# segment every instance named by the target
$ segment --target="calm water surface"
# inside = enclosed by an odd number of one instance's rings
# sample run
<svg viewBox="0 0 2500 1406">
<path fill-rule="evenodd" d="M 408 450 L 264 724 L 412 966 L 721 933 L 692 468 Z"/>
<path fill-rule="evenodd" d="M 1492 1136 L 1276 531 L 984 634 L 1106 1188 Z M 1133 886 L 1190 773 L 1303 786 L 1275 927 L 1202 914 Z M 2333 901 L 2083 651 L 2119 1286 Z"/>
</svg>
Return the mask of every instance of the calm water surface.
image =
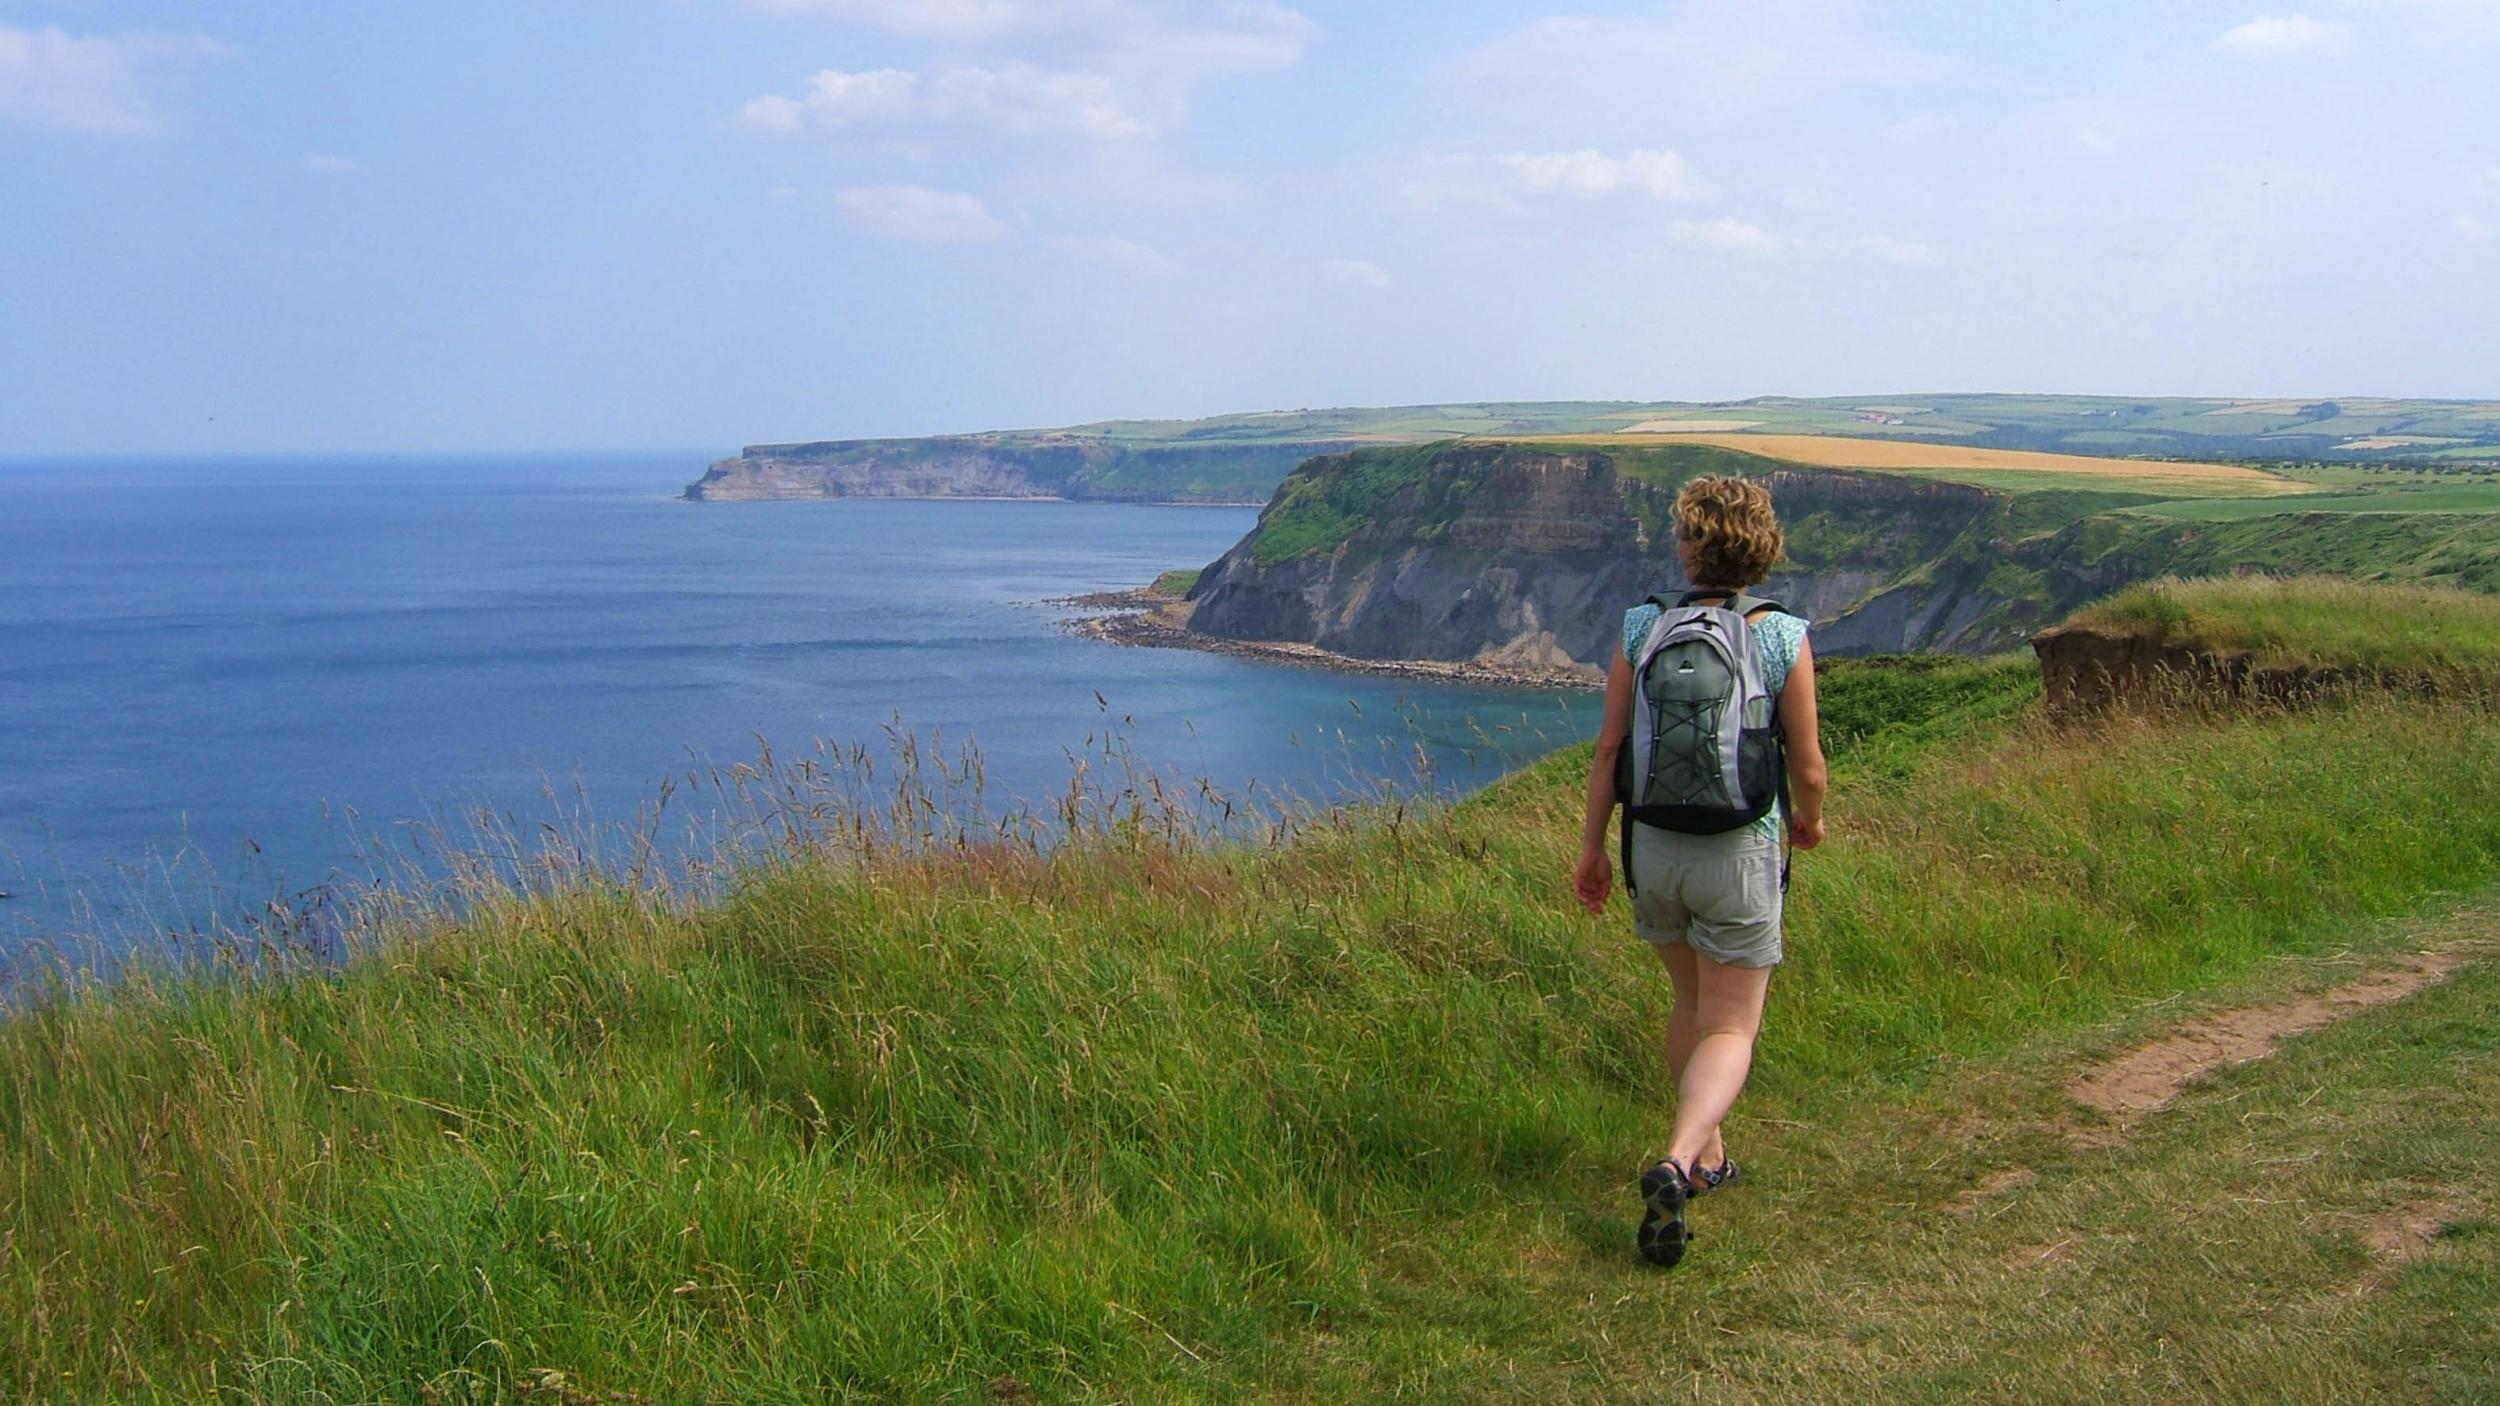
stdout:
<svg viewBox="0 0 2500 1406">
<path fill-rule="evenodd" d="M 1048 598 L 1132 585 L 1215 557 L 1252 525 L 1254 511 L 987 502 L 687 504 L 670 496 L 702 470 L 703 454 L 676 455 L 0 461 L 0 886 L 0 961 L 99 929 L 129 935 L 204 922 L 233 905 L 308 890 L 351 870 L 373 836 L 486 806 L 527 827 L 589 806 L 629 816 L 674 772 L 755 757 L 759 737 L 790 753 L 821 739 L 882 743 L 888 725 L 978 739 L 992 807 L 1053 796 L 1108 717 L 1128 720 L 1133 749 L 1164 773 L 1335 799 L 1386 780 L 1411 787 L 1419 743 L 1440 786 L 1466 787 L 1594 726 L 1592 697 L 1405 683 L 1268 665 L 1195 652 L 1122 648 L 1065 636 Z"/>
</svg>

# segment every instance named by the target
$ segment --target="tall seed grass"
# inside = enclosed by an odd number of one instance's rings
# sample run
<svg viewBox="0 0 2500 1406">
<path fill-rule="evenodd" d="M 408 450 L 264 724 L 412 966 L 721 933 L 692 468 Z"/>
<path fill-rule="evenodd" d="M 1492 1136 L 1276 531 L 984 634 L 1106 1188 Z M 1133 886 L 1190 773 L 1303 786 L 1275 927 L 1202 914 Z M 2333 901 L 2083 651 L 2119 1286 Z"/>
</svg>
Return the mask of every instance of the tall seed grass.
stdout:
<svg viewBox="0 0 2500 1406">
<path fill-rule="evenodd" d="M 141 977 L 114 989 L 63 990 L 0 1023 L 0 1321 L 0 1389 L 31 1399 L 354 1401 L 951 1399 L 1180 1389 L 1216 1367 L 1250 1378 L 1309 1338 L 1381 1314 L 1469 1210 L 1614 1182 L 1660 1141 L 1664 982 L 1618 913 L 1592 921 L 1566 899 L 1583 749 L 1572 749 L 1463 804 L 1312 815 L 1261 842 L 1206 842 L 1135 809 L 1103 811 L 1056 846 L 787 847 L 760 855 L 709 903 L 682 906 L 598 874 L 472 900 L 455 920 L 391 935 L 336 973 L 238 981 Z M 2116 720 L 2070 731 L 2003 714 L 2021 676 L 1997 664 L 1919 693 L 1844 751 L 1829 846 L 1799 859 L 1790 940 L 1745 1115 L 1809 1120 L 1926 1077 L 1935 1066 L 2343 939 L 2355 924 L 2500 875 L 2500 729 L 2483 706 L 2380 703 L 2229 720 Z"/>
<path fill-rule="evenodd" d="M 2159 642 L 2253 656 L 2261 666 L 2440 672 L 2469 671 L 2489 675 L 2500 654 L 2500 598 L 2452 587 L 2364 583 L 2326 575 L 2174 578 L 2138 583 L 2076 613 L 2071 623 L 2134 634 Z"/>
</svg>

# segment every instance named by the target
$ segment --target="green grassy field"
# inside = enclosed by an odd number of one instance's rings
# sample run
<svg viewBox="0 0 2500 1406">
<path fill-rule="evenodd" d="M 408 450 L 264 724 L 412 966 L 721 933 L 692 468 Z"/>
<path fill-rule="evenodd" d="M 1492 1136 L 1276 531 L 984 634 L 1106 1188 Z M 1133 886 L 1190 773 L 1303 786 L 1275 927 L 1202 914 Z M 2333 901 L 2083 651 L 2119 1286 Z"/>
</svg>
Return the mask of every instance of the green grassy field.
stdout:
<svg viewBox="0 0 2500 1406">
<path fill-rule="evenodd" d="M 2250 572 L 2274 575 L 2330 574 L 2354 579 L 2448 585 L 2500 594 L 2500 517 L 2463 513 L 2357 514 L 2286 512 L 2231 521 L 2195 522 L 2122 512 L 2077 519 L 2044 545 L 2089 593 L 2065 603 L 2075 609 L 2120 584 L 2166 576 L 2201 577 Z"/>
<path fill-rule="evenodd" d="M 1812 398 L 1769 396 L 1733 402 L 1504 402 L 1260 412 L 1189 421 L 1118 421 L 1072 427 L 1067 433 L 1100 436 L 1136 445 L 1240 444 L 1339 439 L 1413 441 L 1458 437 L 1532 438 L 1541 436 L 1620 433 L 1642 426 L 1695 422 L 1746 427 L 1734 432 L 1889 438 L 2122 457 L 2385 461 L 2490 459 L 2500 452 L 2500 403 L 2352 398 L 2315 401 L 1964 394 Z"/>
<path fill-rule="evenodd" d="M 2030 474 L 1955 467 L 1953 460 L 2005 451 L 2071 454 L 2110 460 L 2103 477 L 2136 480 L 2166 497 L 2226 496 L 2280 490 L 2247 481 L 2206 483 L 2189 470 L 2198 460 L 2369 465 L 2441 464 L 2460 471 L 2500 461 L 2500 402 L 2365 400 L 2286 402 L 2050 396 L 1942 395 L 1811 399 L 1764 397 L 1738 402 L 1500 402 L 1256 412 L 1182 421 L 1111 421 L 1053 429 L 992 430 L 908 440 L 830 440 L 749 446 L 744 457 L 774 461 L 770 488 L 778 496 L 813 466 L 832 476 L 847 471 L 942 477 L 968 458 L 1007 465 L 1043 491 L 1114 500 L 1255 502 L 1266 499 L 1289 470 L 1312 456 L 1355 448 L 1457 440 L 1529 441 L 1585 436 L 1674 443 L 1678 424 L 1743 438 L 1792 436 L 1920 446 L 1913 457 L 1944 454 L 1943 477 L 2017 492 L 2036 486 Z M 689 492 L 736 492 L 709 477 Z"/>
<path fill-rule="evenodd" d="M 2117 471 L 2095 480 L 2098 491 L 2123 494 L 2145 505 L 2173 502 L 2191 504 L 2210 502 L 2265 504 L 2273 511 L 2285 511 L 2309 500 L 2310 494 L 2278 494 L 2247 485 L 2221 483 L 2206 485 L 2198 491 L 2207 496 L 2181 497 L 2190 488 L 2155 462 L 2147 462 L 2140 476 Z M 2009 495 L 2021 495 L 2074 490 L 2073 479 L 2021 471 L 1989 470 L 1923 469 L 1898 471 L 1905 475 L 1970 485 Z"/>
<path fill-rule="evenodd" d="M 1593 921 L 1565 897 L 1582 747 L 1466 801 L 1299 817 L 1264 841 L 1206 844 L 1150 804 L 1115 804 L 1054 853 L 997 840 L 897 851 L 879 837 L 935 823 L 925 800 L 819 817 L 719 901 L 692 908 L 590 876 L 393 935 L 343 971 L 243 982 L 162 978 L 45 1000 L 0 1022 L 1 1388 L 26 1401 L 622 1402 L 1772 1398 L 2467 1397 L 2492 1391 L 2500 1244 L 2464 1211 L 2453 1244 L 2389 1276 L 2360 1249 L 2354 1205 L 2281 1184 L 2352 1150 L 2352 1199 L 2404 1191 L 2488 1207 L 2498 990 L 2487 971 L 2200 1099 L 2122 1161 L 2063 1142 L 2060 1071 L 2194 1001 L 2410 940 L 2407 916 L 2500 879 L 2500 725 L 2477 701 L 2052 728 L 2021 659 L 1835 668 L 1825 691 L 1836 771 L 1831 844 L 1803 858 L 1756 1080 L 1729 1133 L 1751 1181 L 1702 1206 L 1697 1253 L 1669 1278 L 1632 1256 L 1630 1176 L 1663 1136 L 1663 976 L 1617 914 Z M 2032 1175 L 1968 1218 L 1951 1214 L 1993 1170 Z M 2151 1201 L 2110 1195 L 2110 1177 L 2142 1178 Z"/>
<path fill-rule="evenodd" d="M 2264 465 L 2276 473 L 2324 488 L 2418 487 L 2482 481 L 2500 475 L 2500 466 L 2488 469 L 2473 466 L 2407 462 L 2290 462 Z"/>
<path fill-rule="evenodd" d="M 1287 479 L 1253 531 L 1252 552 L 1263 565 L 1334 550 L 1366 527 L 1394 523 L 1400 544 L 1429 545 L 1463 512 L 1491 474 L 1514 462 L 1592 453 L 1586 443 L 1523 440 L 1492 443 L 1437 443 L 1373 448 L 1313 460 Z M 1717 445 L 1671 441 L 1652 444 L 1609 443 L 1599 450 L 1621 478 L 1654 491 L 1629 497 L 1626 509 L 1641 516 L 1652 541 L 1666 541 L 1666 508 L 1676 487 L 1700 474 L 1757 475 L 1784 467 L 1779 461 Z M 2168 501 L 2168 493 L 2130 491 L 2122 484 L 2017 472 L 1998 507 L 2008 531 L 2029 537 L 2111 509 Z M 1866 513 L 1790 523 L 1791 550 L 1802 562 L 1830 555 L 1817 534 L 1846 536 L 1867 530 Z M 1963 523 L 1935 522 L 1940 545 L 1960 531 Z M 1886 477 L 1957 479 L 1970 475 L 1905 473 Z M 1921 559 L 1914 553 L 1892 564 L 1895 571 L 1911 568 Z"/>
<path fill-rule="evenodd" d="M 2374 513 L 2500 513 L 2500 480 L 2377 485 L 2279 498 L 2219 498 L 2171 501 L 2133 506 L 2128 511 L 2185 521 L 2239 521 L 2291 512 Z"/>
</svg>

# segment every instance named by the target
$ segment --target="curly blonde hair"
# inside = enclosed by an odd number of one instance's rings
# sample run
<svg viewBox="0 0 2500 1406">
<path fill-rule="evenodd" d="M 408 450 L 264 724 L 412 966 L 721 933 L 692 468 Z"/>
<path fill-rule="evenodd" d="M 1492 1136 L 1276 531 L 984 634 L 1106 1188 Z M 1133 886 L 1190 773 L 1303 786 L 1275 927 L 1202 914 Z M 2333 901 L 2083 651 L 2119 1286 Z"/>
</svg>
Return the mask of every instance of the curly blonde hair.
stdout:
<svg viewBox="0 0 2500 1406">
<path fill-rule="evenodd" d="M 1754 481 L 1734 476 L 1706 475 L 1687 482 L 1678 493 L 1673 510 L 1676 535 L 1685 548 L 1688 573 L 1694 586 L 1739 589 L 1762 582 L 1783 559 L 1784 539 L 1767 490 Z"/>
</svg>

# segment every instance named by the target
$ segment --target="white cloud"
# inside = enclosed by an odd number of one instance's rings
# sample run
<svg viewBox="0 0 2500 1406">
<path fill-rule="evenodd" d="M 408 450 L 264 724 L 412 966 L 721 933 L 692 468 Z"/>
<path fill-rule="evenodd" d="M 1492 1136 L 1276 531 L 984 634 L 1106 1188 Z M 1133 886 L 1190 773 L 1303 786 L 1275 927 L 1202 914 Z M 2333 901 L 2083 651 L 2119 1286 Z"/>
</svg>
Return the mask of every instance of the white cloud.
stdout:
<svg viewBox="0 0 2500 1406">
<path fill-rule="evenodd" d="M 223 57 L 230 47 L 206 37 L 156 34 L 80 37 L 50 26 L 39 30 L 0 25 L 0 123 L 105 135 L 144 135 L 161 129 L 162 120 L 148 94 L 147 71 L 153 67 Z"/>
<path fill-rule="evenodd" d="M 2016 124 L 2043 156 L 2063 160 L 2109 157 L 2128 153 L 2177 148 L 2210 132 L 2211 118 L 2168 99 L 2121 96 L 2065 100 L 2042 104 L 2018 116 Z"/>
<path fill-rule="evenodd" d="M 303 157 L 301 164 L 303 169 L 314 174 L 340 176 L 358 174 L 362 169 L 359 163 L 352 158 L 340 155 L 324 153 L 310 153 Z"/>
<path fill-rule="evenodd" d="M 2223 51 L 2256 54 L 2312 50 L 2339 45 L 2349 36 L 2349 30 L 2341 22 L 2317 20 L 2304 14 L 2279 17 L 2270 16 L 2253 19 L 2228 30 L 2214 41 L 2214 47 Z"/>
<path fill-rule="evenodd" d="M 1143 24 L 1131 26 L 1112 49 L 1119 66 L 1164 72 L 1186 83 L 1208 74 L 1276 71 L 1294 65 L 1318 33 L 1318 26 L 1298 12 L 1273 4 L 1230 6 L 1227 11 L 1238 24 L 1217 28 Z"/>
<path fill-rule="evenodd" d="M 2470 237 L 2481 238 L 2488 238 L 2495 232 L 2492 223 L 2473 215 L 2460 213 L 2452 217 L 2450 224 L 2453 229 Z"/>
<path fill-rule="evenodd" d="M 1320 269 L 1325 276 L 1340 283 L 1373 288 L 1386 288 L 1392 281 L 1390 274 L 1378 265 L 1367 261 L 1354 259 L 1333 259 L 1322 262 Z"/>
<path fill-rule="evenodd" d="M 1559 199 L 1594 201 L 1634 196 L 1660 202 L 1682 202 L 1697 198 L 1701 190 L 1683 156 L 1665 149 L 1634 149 L 1617 156 L 1593 150 L 1561 152 L 1439 156 L 1427 160 L 1395 189 L 1394 204 L 1424 213 L 1458 209 L 1482 209 L 1511 214 L 1525 214 Z"/>
<path fill-rule="evenodd" d="M 754 130 L 785 134 L 805 132 L 927 135 L 936 132 L 1024 134 L 1066 132 L 1103 140 L 1149 136 L 1154 128 L 1126 108 L 1114 82 L 1101 74 L 1047 71 L 1022 63 L 995 68 L 967 66 L 929 76 L 891 68 L 857 73 L 830 69 L 814 74 L 800 98 L 766 94 L 740 107 L 737 120 Z"/>
<path fill-rule="evenodd" d="M 1796 247 L 1796 242 L 1752 222 L 1732 217 L 1678 220 L 1669 227 L 1669 235 L 1676 242 L 1721 252 L 1744 253 L 1768 253 L 1781 252 Z"/>
<path fill-rule="evenodd" d="M 1149 274 L 1167 275 L 1179 272 L 1182 266 L 1175 260 L 1148 245 L 1119 236 L 1102 236 L 1091 238 L 1064 238 L 1056 241 L 1057 247 L 1073 256 L 1092 262 Z"/>
<path fill-rule="evenodd" d="M 1884 130 L 1884 135 L 1887 140 L 1898 143 L 1915 141 L 1939 130 L 1943 123 L 1931 114 L 1920 113 L 1905 118 L 1888 125 Z"/>
<path fill-rule="evenodd" d="M 1024 0 L 748 0 L 752 8 L 779 14 L 814 14 L 865 24 L 895 33 L 959 41 L 993 37 L 1047 23 L 1053 12 L 1071 7 L 1029 3 Z"/>
<path fill-rule="evenodd" d="M 1787 254 L 1820 259 L 1868 257 L 1906 266 L 1922 265 L 1933 261 L 1935 251 L 1922 242 L 1880 234 L 1870 234 L 1847 238 L 1789 235 L 1742 218 L 1721 216 L 1675 220 L 1665 229 L 1666 240 L 1677 245 L 1721 253 L 1745 255 Z"/>
<path fill-rule="evenodd" d="M 1878 235 L 1862 236 L 1854 242 L 1856 248 L 1880 258 L 1902 264 L 1924 264 L 1932 259 L 1932 250 L 1923 243 Z"/>
<path fill-rule="evenodd" d="M 913 0 L 769 0 L 765 8 L 833 14 L 902 33 L 956 40 L 985 57 L 919 69 L 821 70 L 796 94 L 760 95 L 739 107 L 736 120 L 753 129 L 781 133 L 880 134 L 899 138 L 975 134 L 1071 134 L 1103 140 L 1149 137 L 1182 121 L 1194 88 L 1219 75 L 1274 71 L 1294 64 L 1318 29 L 1298 12 L 1270 3 L 1183 6 L 1120 0 L 938 0 L 924 7 Z M 1039 64 L 1026 55 L 1039 42 L 1052 62 Z"/>
<path fill-rule="evenodd" d="M 1215 68 L 1254 69 L 1290 65 L 1318 30 L 1306 16 L 1272 0 L 1237 0 L 1209 5 L 1200 0 L 747 0 L 749 8 L 784 15 L 816 15 L 903 35 L 977 47 L 1051 40 L 1104 52 L 1131 47 L 1166 60 L 1189 61 Z"/>
<path fill-rule="evenodd" d="M 907 185 L 848 187 L 835 194 L 835 205 L 844 221 L 860 232 L 884 240 L 913 243 L 970 243 L 1000 238 L 1007 226 L 993 215 L 979 199 L 968 194 Z"/>
<path fill-rule="evenodd" d="M 1845 86 L 1911 84 L 1937 75 L 1944 65 L 1887 39 L 1887 26 L 1860 20 L 1880 8 L 1827 0 L 1685 0 L 1658 14 L 1542 18 L 1464 53 L 1447 67 L 1451 92 L 1501 114 L 1516 129 L 1631 134 L 1745 123 L 1767 109 L 1786 107 Z"/>
<path fill-rule="evenodd" d="M 766 193 L 766 199 L 774 203 L 787 203 L 798 198 L 801 193 L 798 187 L 784 182 L 771 188 Z"/>
<path fill-rule="evenodd" d="M 1491 163 L 1521 189 L 1535 194 L 1556 193 L 1583 199 L 1603 198 L 1621 194 L 1643 194 L 1657 200 L 1687 200 L 1697 193 L 1686 162 L 1680 155 L 1668 150 L 1633 150 L 1618 158 L 1591 150 L 1562 153 L 1499 155 Z"/>
</svg>

